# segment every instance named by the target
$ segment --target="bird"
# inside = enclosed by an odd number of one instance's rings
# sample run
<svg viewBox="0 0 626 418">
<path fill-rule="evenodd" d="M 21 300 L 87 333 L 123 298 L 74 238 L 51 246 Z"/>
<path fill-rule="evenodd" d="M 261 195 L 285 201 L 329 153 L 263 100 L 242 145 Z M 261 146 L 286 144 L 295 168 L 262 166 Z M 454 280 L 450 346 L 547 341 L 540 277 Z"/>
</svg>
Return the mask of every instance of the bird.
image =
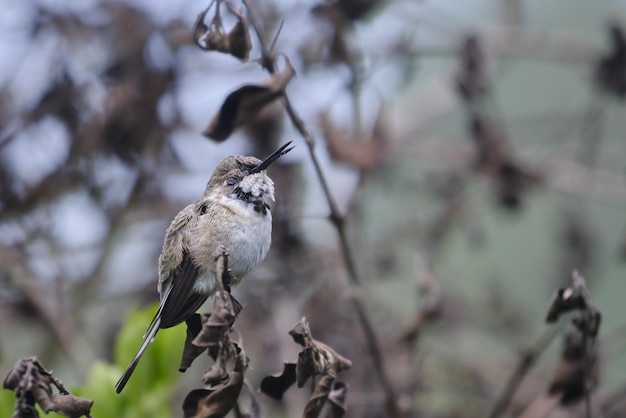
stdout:
<svg viewBox="0 0 626 418">
<path fill-rule="evenodd" d="M 271 243 L 272 217 L 269 204 L 274 200 L 274 183 L 265 171 L 273 162 L 293 149 L 290 140 L 262 161 L 252 156 L 229 156 L 222 160 L 214 170 L 201 197 L 178 213 L 167 229 L 159 259 L 158 283 L 157 287 L 160 297 L 158 309 L 146 332 L 137 353 L 115 386 L 116 393 L 121 393 L 150 342 L 154 340 L 158 330 L 173 327 L 187 320 L 217 289 L 215 269 L 216 257 L 220 251 L 227 251 L 229 266 L 232 272 L 230 285 L 235 286 L 256 266 L 265 258 Z"/>
</svg>

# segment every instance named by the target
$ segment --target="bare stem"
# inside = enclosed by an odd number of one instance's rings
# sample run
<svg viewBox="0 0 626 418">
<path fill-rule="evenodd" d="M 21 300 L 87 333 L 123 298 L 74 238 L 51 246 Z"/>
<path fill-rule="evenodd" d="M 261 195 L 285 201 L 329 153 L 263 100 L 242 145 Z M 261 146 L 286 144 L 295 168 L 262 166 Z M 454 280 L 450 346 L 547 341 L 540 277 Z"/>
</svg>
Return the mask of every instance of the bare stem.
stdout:
<svg viewBox="0 0 626 418">
<path fill-rule="evenodd" d="M 496 402 L 488 418 L 497 418 L 506 410 L 514 394 L 526 375 L 555 338 L 561 332 L 562 326 L 554 326 L 547 329 L 539 338 L 531 349 L 523 353 L 517 366 L 507 383 L 504 390 Z"/>
<path fill-rule="evenodd" d="M 345 216 L 341 213 L 334 197 L 329 187 L 327 179 L 315 154 L 315 140 L 293 107 L 286 91 L 283 97 L 286 111 L 294 127 L 306 142 L 310 157 L 318 180 L 322 188 L 330 209 L 329 219 L 337 231 L 344 260 L 350 283 L 355 286 L 359 286 L 362 281 L 356 268 L 354 257 L 345 232 Z M 403 415 L 392 383 L 385 369 L 383 356 L 379 341 L 373 326 L 362 301 L 357 297 L 353 297 L 352 303 L 363 331 L 376 374 L 385 394 L 387 412 L 390 417 L 398 418 Z M 248 11 L 250 22 L 260 43 L 262 54 L 261 65 L 271 74 L 275 73 L 274 57 L 272 51 L 268 51 L 263 38 L 259 30 L 254 11 L 250 4 L 249 0 L 242 0 Z"/>
</svg>

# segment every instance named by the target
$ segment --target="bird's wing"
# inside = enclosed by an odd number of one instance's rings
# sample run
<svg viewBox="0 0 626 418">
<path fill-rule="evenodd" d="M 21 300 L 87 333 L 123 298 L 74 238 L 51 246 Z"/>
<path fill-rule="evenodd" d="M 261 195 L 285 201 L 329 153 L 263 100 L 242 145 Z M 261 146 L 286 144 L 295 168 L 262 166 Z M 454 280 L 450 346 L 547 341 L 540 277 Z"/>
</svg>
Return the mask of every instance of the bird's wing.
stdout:
<svg viewBox="0 0 626 418">
<path fill-rule="evenodd" d="M 183 322 L 197 310 L 204 302 L 207 298 L 207 296 L 193 292 L 193 286 L 199 275 L 198 269 L 188 252 L 184 251 L 183 259 L 179 267 L 173 272 L 170 284 L 163 297 L 159 308 L 160 312 L 160 328 L 166 328 L 171 327 L 179 324 Z"/>
<path fill-rule="evenodd" d="M 159 273 L 158 290 L 163 302 L 165 293 L 172 281 L 172 278 L 176 272 L 182 265 L 185 251 L 188 247 L 189 236 L 195 227 L 198 217 L 194 209 L 194 204 L 186 207 L 177 214 L 170 224 L 166 232 L 162 250 L 159 259 Z"/>
</svg>

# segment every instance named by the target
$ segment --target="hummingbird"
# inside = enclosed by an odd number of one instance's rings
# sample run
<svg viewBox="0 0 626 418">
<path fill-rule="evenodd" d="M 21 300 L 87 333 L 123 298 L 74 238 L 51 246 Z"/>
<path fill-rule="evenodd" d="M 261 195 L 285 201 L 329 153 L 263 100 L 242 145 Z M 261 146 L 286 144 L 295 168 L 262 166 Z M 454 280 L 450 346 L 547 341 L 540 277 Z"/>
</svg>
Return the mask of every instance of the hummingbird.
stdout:
<svg viewBox="0 0 626 418">
<path fill-rule="evenodd" d="M 150 342 L 154 339 L 159 329 L 172 327 L 186 321 L 217 289 L 215 269 L 216 257 L 221 249 L 228 251 L 232 277 L 230 285 L 238 285 L 243 277 L 265 258 L 271 243 L 272 218 L 269 203 L 274 200 L 274 183 L 265 171 L 275 160 L 293 149 L 290 141 L 275 151 L 263 161 L 251 156 L 230 156 L 222 160 L 214 170 L 201 197 L 178 213 L 167 229 L 159 261 L 159 275 L 157 289 L 160 295 L 159 307 L 147 330 L 139 350 L 115 386 L 117 394 L 122 391 Z"/>
</svg>

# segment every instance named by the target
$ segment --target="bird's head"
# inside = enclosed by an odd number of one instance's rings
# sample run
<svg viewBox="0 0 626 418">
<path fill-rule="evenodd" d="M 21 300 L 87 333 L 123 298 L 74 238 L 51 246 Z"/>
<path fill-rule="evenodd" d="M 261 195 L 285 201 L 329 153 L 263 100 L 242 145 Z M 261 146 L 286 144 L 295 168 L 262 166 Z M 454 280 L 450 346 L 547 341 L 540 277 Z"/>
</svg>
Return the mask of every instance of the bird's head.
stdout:
<svg viewBox="0 0 626 418">
<path fill-rule="evenodd" d="M 265 198 L 274 199 L 274 183 L 266 173 L 266 169 L 276 160 L 281 156 L 290 151 L 293 147 L 287 148 L 292 142 L 288 142 L 262 161 L 255 157 L 249 156 L 231 156 L 224 159 L 220 162 L 214 171 L 206 187 L 205 195 L 216 193 L 228 195 L 249 202 Z"/>
</svg>

